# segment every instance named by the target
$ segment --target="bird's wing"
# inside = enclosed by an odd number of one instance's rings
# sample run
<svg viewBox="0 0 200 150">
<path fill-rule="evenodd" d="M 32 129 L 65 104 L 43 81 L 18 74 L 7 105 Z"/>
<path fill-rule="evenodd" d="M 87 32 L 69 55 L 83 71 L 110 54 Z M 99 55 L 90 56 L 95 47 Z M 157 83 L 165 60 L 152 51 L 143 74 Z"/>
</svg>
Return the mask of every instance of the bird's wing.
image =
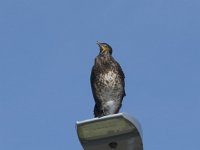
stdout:
<svg viewBox="0 0 200 150">
<path fill-rule="evenodd" d="M 96 95 L 96 89 L 94 85 L 95 85 L 96 77 L 97 70 L 98 68 L 94 65 L 92 68 L 90 79 L 90 82 L 93 95 L 95 101 L 96 101 L 97 103 L 98 99 Z"/>
<path fill-rule="evenodd" d="M 116 65 L 117 70 L 119 73 L 119 75 L 121 79 L 122 85 L 124 90 L 123 97 L 126 96 L 125 89 L 125 76 L 123 71 L 119 63 L 112 57 L 113 60 L 117 66 Z"/>
</svg>

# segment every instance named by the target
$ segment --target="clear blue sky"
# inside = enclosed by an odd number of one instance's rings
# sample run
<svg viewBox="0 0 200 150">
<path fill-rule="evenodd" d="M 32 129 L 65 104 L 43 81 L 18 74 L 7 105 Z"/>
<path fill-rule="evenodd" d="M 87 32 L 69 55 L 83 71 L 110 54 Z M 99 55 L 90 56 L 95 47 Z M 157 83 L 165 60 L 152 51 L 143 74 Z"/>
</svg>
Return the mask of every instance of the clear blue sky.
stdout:
<svg viewBox="0 0 200 150">
<path fill-rule="evenodd" d="M 138 119 L 142 125 L 145 150 L 167 150 L 171 149 L 182 150 L 200 150 L 199 142 L 200 126 L 200 19 L 200 0 L 194 0 L 100 0 L 102 1 L 88 0 L 1 0 L 0 5 L 0 150 L 82 150 L 76 134 L 75 121 L 93 118 L 93 100 L 90 87 L 89 78 L 94 59 L 98 52 L 97 40 L 109 43 L 113 48 L 113 55 L 121 65 L 126 76 L 126 95 L 121 112 L 126 112 Z"/>
</svg>

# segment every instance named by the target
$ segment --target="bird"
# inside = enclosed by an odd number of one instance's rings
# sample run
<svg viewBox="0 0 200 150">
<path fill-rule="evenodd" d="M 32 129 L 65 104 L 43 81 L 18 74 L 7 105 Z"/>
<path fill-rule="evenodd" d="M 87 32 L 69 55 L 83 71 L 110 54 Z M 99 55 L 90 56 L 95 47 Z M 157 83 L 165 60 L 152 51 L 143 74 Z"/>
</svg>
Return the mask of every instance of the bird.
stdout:
<svg viewBox="0 0 200 150">
<path fill-rule="evenodd" d="M 112 55 L 112 48 L 109 44 L 105 43 L 101 43 L 97 41 L 97 43 L 99 47 L 99 53 L 96 57 L 91 71 L 90 80 L 93 97 L 95 102 L 94 111 L 94 117 L 101 117 L 106 116 L 112 114 L 117 114 L 121 108 L 123 99 L 126 94 L 125 91 L 125 76 L 122 69 L 120 65 L 114 58 Z"/>
</svg>

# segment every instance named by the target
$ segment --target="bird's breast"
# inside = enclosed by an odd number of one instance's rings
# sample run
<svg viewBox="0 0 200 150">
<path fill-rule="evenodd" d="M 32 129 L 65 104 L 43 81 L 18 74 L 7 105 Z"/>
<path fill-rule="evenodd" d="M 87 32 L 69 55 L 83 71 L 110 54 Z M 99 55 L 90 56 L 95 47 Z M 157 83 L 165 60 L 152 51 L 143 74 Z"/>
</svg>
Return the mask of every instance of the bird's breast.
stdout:
<svg viewBox="0 0 200 150">
<path fill-rule="evenodd" d="M 107 71 L 109 72 L 100 74 L 99 80 L 105 85 L 111 87 L 113 87 L 116 83 L 118 77 L 116 73 L 113 71 Z"/>
</svg>

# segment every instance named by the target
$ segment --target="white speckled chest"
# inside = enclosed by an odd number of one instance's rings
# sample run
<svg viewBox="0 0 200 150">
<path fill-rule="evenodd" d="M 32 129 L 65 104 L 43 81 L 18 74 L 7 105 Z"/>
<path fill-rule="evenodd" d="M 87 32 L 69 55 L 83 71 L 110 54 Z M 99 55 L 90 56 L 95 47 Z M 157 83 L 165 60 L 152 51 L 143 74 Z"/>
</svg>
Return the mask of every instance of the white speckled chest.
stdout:
<svg viewBox="0 0 200 150">
<path fill-rule="evenodd" d="M 122 92 L 123 91 L 123 87 L 119 84 L 120 78 L 114 71 L 108 71 L 107 73 L 101 74 L 99 76 L 99 82 L 97 83 L 101 84 L 98 86 L 100 87 L 98 92 L 99 96 L 104 101 L 119 101 L 121 97 L 119 96 Z"/>
<path fill-rule="evenodd" d="M 118 77 L 116 73 L 112 71 L 109 71 L 105 74 L 100 74 L 99 79 L 104 86 L 112 88 L 113 87 L 115 87 L 116 82 L 118 79 L 117 80 Z"/>
</svg>

